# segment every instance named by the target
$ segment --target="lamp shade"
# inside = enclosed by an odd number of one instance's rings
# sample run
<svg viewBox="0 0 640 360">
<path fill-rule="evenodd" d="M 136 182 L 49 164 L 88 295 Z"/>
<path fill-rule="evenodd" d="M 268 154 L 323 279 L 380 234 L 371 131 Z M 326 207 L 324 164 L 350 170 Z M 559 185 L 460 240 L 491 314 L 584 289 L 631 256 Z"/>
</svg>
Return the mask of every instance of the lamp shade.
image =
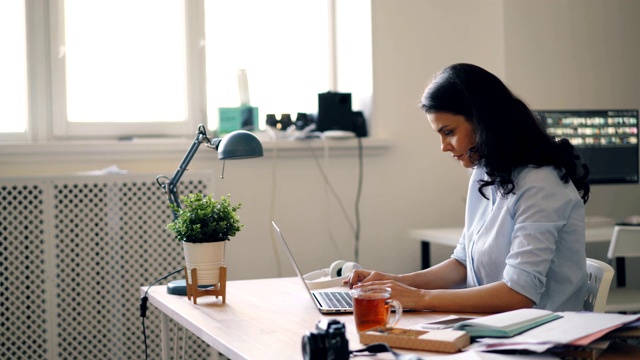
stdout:
<svg viewBox="0 0 640 360">
<path fill-rule="evenodd" d="M 222 160 L 231 159 L 239 159 L 257 157 L 263 156 L 263 148 L 261 143 L 257 137 L 250 132 L 242 130 L 236 130 L 223 137 L 218 147 L 218 158 Z"/>
</svg>

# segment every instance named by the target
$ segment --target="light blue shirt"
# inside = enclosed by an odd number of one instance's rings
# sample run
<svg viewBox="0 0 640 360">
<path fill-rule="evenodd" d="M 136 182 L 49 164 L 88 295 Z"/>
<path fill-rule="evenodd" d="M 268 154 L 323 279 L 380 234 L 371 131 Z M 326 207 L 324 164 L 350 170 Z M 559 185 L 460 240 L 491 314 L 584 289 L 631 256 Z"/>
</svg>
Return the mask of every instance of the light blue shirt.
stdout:
<svg viewBox="0 0 640 360">
<path fill-rule="evenodd" d="M 469 184 L 465 218 L 465 230 L 452 256 L 467 267 L 467 287 L 473 287 L 503 281 L 512 289 L 532 300 L 537 308 L 555 311 L 582 311 L 586 290 L 585 215 L 584 204 L 572 182 L 564 183 L 559 179 L 557 170 L 551 167 L 526 167 L 514 176 L 515 191 L 503 198 L 494 185 L 483 189 L 489 200 L 482 197 L 478 190 L 478 180 L 487 178 L 484 168 L 474 168 Z"/>
</svg>

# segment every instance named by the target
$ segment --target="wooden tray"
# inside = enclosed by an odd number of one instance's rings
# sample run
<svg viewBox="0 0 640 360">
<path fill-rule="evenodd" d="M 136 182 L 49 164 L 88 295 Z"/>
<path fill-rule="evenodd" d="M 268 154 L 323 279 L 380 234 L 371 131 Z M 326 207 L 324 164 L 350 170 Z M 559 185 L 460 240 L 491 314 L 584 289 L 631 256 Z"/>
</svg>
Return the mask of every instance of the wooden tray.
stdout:
<svg viewBox="0 0 640 360">
<path fill-rule="evenodd" d="M 435 330 L 429 331 L 398 328 L 382 331 L 375 329 L 359 333 L 360 342 L 365 345 L 379 342 L 383 342 L 392 347 L 429 351 L 452 353 L 457 352 L 470 344 L 470 337 L 466 332 L 462 331 L 448 329 L 442 330 Z"/>
</svg>

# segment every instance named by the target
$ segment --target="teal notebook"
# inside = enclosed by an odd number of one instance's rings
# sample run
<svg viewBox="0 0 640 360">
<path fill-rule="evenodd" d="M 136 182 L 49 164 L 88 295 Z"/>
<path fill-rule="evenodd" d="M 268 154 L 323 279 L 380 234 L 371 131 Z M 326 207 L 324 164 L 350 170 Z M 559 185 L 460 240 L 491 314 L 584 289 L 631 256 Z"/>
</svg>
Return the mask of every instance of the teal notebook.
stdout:
<svg viewBox="0 0 640 360">
<path fill-rule="evenodd" d="M 561 316 L 548 310 L 536 309 L 520 309 L 512 311 L 487 316 L 461 322 L 455 325 L 452 329 L 465 331 L 472 337 L 511 337 L 548 322 L 560 318 Z"/>
</svg>

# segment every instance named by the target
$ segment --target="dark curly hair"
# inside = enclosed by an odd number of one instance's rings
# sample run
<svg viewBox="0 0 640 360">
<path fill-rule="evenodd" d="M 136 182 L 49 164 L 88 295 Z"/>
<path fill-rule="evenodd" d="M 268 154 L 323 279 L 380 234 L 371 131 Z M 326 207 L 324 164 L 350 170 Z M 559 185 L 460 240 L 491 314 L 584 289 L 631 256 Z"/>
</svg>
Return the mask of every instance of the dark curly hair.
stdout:
<svg viewBox="0 0 640 360">
<path fill-rule="evenodd" d="M 560 179 L 565 183 L 572 181 L 584 202 L 588 201 L 590 189 L 588 182 L 589 168 L 581 159 L 570 142 L 565 138 L 557 140 L 546 133 L 539 120 L 526 105 L 509 90 L 499 78 L 477 65 L 460 63 L 449 66 L 437 73 L 421 98 L 421 109 L 427 113 L 438 112 L 446 112 L 462 116 L 472 124 L 476 135 L 475 146 L 470 149 L 468 156 L 475 164 L 485 168 L 490 180 L 482 180 L 479 189 L 483 197 L 487 198 L 483 191 L 485 187 L 496 185 L 503 197 L 514 192 L 515 184 L 513 177 L 515 171 L 524 166 L 552 166 L 560 170 Z"/>
</svg>

